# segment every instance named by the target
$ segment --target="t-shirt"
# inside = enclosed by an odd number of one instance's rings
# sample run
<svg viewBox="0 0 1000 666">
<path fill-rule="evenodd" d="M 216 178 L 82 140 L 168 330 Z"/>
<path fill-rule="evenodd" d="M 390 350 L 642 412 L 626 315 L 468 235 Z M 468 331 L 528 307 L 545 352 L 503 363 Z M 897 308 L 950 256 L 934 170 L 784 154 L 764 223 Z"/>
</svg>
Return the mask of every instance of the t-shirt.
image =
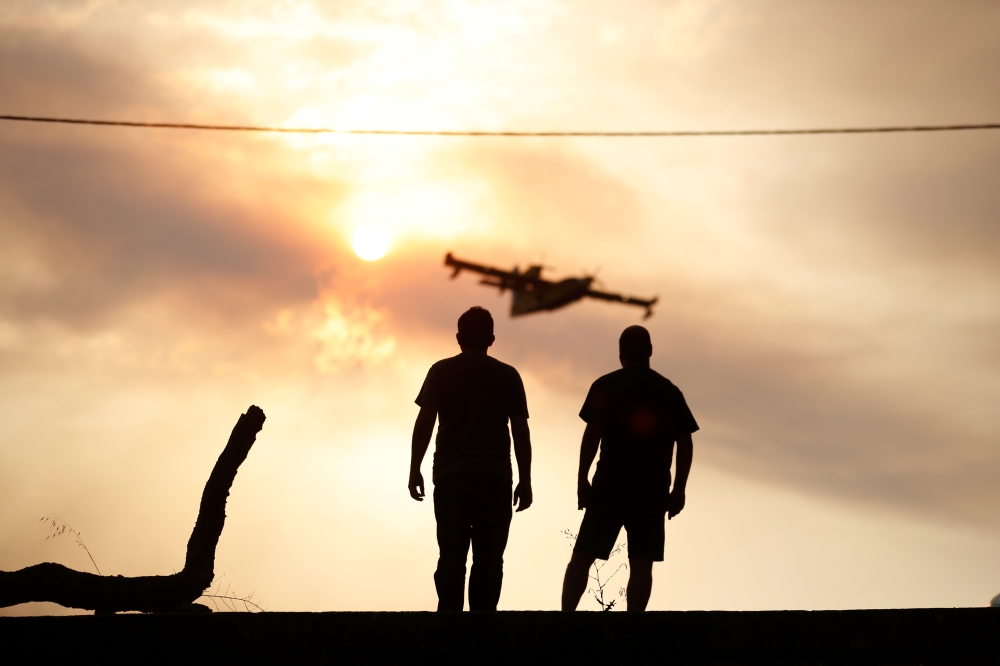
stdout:
<svg viewBox="0 0 1000 666">
<path fill-rule="evenodd" d="M 626 367 L 601 377 L 593 383 L 579 415 L 586 422 L 600 425 L 602 429 L 600 457 L 594 479 L 594 488 L 637 490 L 657 490 L 670 487 L 669 469 L 673 455 L 673 445 L 679 436 L 696 432 L 699 428 L 680 390 L 667 379 L 652 369 L 640 367 Z"/>
<path fill-rule="evenodd" d="M 443 476 L 457 474 L 479 474 L 512 480 L 508 419 L 513 416 L 528 418 L 528 413 L 522 380 L 516 369 L 485 354 L 463 353 L 437 362 L 430 368 L 416 401 L 419 406 L 437 409 L 438 414 L 438 429 L 433 464 L 433 479 L 436 483 Z"/>
</svg>

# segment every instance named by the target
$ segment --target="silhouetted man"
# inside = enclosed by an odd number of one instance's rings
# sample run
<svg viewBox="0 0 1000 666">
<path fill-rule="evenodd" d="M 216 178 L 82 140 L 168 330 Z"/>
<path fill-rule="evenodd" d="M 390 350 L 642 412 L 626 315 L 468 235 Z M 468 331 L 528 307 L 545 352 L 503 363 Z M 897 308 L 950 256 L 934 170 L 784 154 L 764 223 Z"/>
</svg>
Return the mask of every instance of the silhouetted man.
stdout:
<svg viewBox="0 0 1000 666">
<path fill-rule="evenodd" d="M 675 517 L 685 506 L 685 490 L 693 454 L 691 434 L 699 429 L 680 390 L 668 380 L 650 368 L 652 346 L 648 331 L 639 325 L 625 328 L 619 340 L 621 369 L 601 377 L 593 383 L 579 416 L 587 423 L 582 441 L 578 477 L 578 508 L 586 510 L 570 562 L 565 575 L 562 596 L 562 610 L 575 610 L 588 584 L 589 570 L 595 559 L 607 560 L 623 525 L 627 531 L 630 576 L 627 591 L 627 611 L 644 611 L 650 598 L 653 562 L 664 561 L 664 516 Z M 675 441 L 677 445 L 676 477 L 672 492 L 670 469 Z M 600 447 L 601 454 L 592 484 L 588 480 L 589 469 Z"/>
<path fill-rule="evenodd" d="M 429 371 L 416 401 L 420 408 L 413 431 L 409 491 L 414 500 L 422 501 L 425 491 L 420 465 L 427 450 L 436 419 L 439 423 L 433 462 L 434 506 L 440 555 L 434 578 L 438 596 L 438 611 L 462 611 L 464 602 L 466 563 L 471 542 L 473 557 L 468 593 L 470 610 L 496 610 L 501 591 L 504 553 L 514 504 L 520 513 L 532 504 L 531 474 L 531 450 L 526 401 L 522 380 L 515 369 L 487 355 L 488 347 L 494 343 L 493 320 L 489 312 L 477 305 L 463 314 L 458 320 L 459 355 L 435 363 Z M 520 480 L 512 495 L 511 439 L 507 429 L 509 419 Z"/>
</svg>

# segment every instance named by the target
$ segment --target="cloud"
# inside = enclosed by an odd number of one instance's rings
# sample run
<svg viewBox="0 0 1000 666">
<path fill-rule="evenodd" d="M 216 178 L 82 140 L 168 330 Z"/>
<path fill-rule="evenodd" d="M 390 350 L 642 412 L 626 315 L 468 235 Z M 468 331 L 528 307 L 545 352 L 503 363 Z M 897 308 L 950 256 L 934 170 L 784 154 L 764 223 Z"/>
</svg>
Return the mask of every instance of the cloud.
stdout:
<svg viewBox="0 0 1000 666">
<path fill-rule="evenodd" d="M 270 226 L 248 224 L 246 219 L 260 213 L 191 197 L 192 191 L 207 189 L 205 183 L 195 181 L 150 158 L 106 149 L 76 146 L 48 146 L 8 140 L 0 158 L 0 176 L 7 199 L 13 199 L 20 210 L 29 211 L 33 221 L 26 244 L 55 279 L 48 287 L 9 295 L 8 305 L 24 315 L 88 318 L 101 315 L 129 301 L 163 291 L 181 289 L 190 294 L 213 289 L 245 292 L 241 299 L 283 295 L 309 296 L 314 290 L 311 262 L 317 259 L 302 243 L 290 243 L 275 220 Z"/>
<path fill-rule="evenodd" d="M 275 531 L 261 548 L 281 550 L 313 518 L 364 537 L 364 525 L 338 512 L 356 497 L 330 489 L 330 479 L 352 474 L 352 488 L 396 459 L 404 468 L 413 397 L 430 362 L 455 352 L 454 321 L 470 304 L 486 305 L 497 319 L 496 356 L 519 367 L 529 386 L 533 428 L 554 489 L 574 463 L 578 406 L 592 380 L 616 368 L 616 337 L 641 311 L 599 302 L 580 302 L 557 312 L 510 319 L 509 300 L 464 275 L 451 282 L 441 262 L 445 252 L 504 267 L 542 263 L 553 278 L 597 271 L 608 289 L 661 298 L 653 319 L 654 367 L 680 385 L 701 425 L 696 463 L 868 512 L 878 509 L 994 531 L 998 349 L 997 140 L 992 134 L 603 141 L 305 138 L 2 125 L 0 135 L 0 351 L 5 521 L 44 502 L 79 509 L 106 536 L 112 519 L 140 520 L 107 486 L 143 498 L 164 527 L 135 528 L 147 545 L 124 547 L 114 570 L 173 564 L 158 549 L 184 543 L 200 486 L 191 469 L 208 469 L 232 419 L 253 400 L 265 404 L 275 447 L 264 448 L 246 499 L 242 538 L 265 523 Z M 189 14 L 164 5 L 103 5 L 68 22 L 36 14 L 0 24 L 0 86 L 14 111 L 151 118 L 331 122 L 439 127 L 642 128 L 803 125 L 976 120 L 994 106 L 994 5 L 918 5 L 904 17 L 873 5 L 715 3 L 701 15 L 690 4 L 521 7 L 502 30 L 477 31 L 477 13 L 448 18 L 425 10 L 291 15 L 237 3 Z M 395 236 L 389 253 L 380 262 L 361 262 L 346 245 L 351 228 L 374 218 Z M 655 41 L 669 27 L 687 50 L 665 60 Z M 381 504 L 374 523 L 403 521 Z M 601 26 L 615 26 L 615 38 L 600 46 Z M 30 551 L 9 547 L 6 562 Z"/>
</svg>

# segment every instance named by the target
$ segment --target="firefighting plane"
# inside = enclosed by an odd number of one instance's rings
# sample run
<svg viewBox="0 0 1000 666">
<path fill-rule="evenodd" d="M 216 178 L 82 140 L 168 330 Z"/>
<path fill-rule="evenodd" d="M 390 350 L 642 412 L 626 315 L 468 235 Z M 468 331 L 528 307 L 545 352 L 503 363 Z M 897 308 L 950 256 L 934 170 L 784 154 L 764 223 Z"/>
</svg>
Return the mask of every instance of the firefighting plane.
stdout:
<svg viewBox="0 0 1000 666">
<path fill-rule="evenodd" d="M 590 289 L 595 278 L 591 276 L 564 279 L 557 282 L 546 280 L 541 277 L 543 266 L 539 265 L 530 266 L 522 273 L 516 267 L 508 271 L 481 265 L 457 259 L 449 252 L 445 258 L 444 264 L 453 269 L 452 279 L 456 278 L 463 270 L 481 274 L 485 277 L 480 280 L 480 284 L 499 288 L 501 294 L 509 288 L 512 292 L 511 316 L 514 317 L 544 310 L 555 310 L 586 297 L 638 306 L 645 309 L 644 319 L 649 318 L 658 299 L 645 300 L 623 295 Z"/>
</svg>

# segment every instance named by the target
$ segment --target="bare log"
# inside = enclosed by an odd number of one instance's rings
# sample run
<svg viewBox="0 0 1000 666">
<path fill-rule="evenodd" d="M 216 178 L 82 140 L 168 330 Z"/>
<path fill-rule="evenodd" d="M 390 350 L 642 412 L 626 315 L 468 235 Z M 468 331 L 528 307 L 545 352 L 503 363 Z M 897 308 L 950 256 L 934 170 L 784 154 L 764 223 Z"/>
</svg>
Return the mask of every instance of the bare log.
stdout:
<svg viewBox="0 0 1000 666">
<path fill-rule="evenodd" d="M 185 565 L 181 571 L 172 575 L 130 577 L 97 575 L 73 570 L 55 563 L 43 563 L 12 572 L 0 572 L 0 608 L 28 602 L 53 602 L 67 607 L 93 610 L 98 613 L 110 613 L 126 611 L 156 612 L 204 611 L 209 609 L 193 603 L 213 582 L 215 553 L 225 520 L 225 505 L 238 468 L 246 458 L 266 418 L 260 407 L 252 406 L 239 419 L 205 486 L 196 523 L 188 543 Z"/>
</svg>

